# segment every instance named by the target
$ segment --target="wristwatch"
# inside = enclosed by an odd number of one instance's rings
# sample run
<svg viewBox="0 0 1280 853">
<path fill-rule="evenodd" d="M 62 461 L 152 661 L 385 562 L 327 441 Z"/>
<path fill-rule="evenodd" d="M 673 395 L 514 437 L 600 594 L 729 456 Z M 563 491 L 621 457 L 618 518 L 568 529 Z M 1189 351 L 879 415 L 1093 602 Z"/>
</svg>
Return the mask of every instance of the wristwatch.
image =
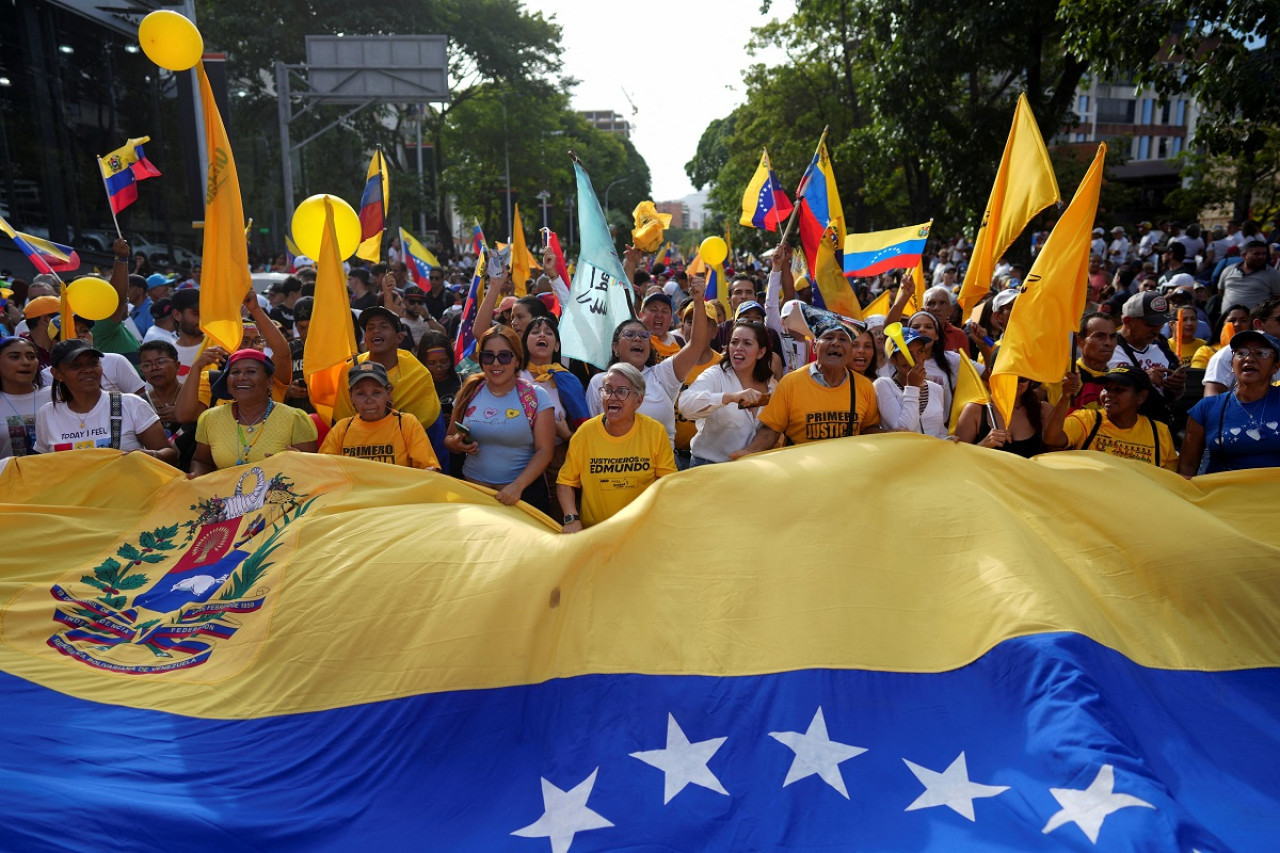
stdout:
<svg viewBox="0 0 1280 853">
<path fill-rule="evenodd" d="M 566 525 L 570 523 L 575 522 L 580 520 L 580 515 L 571 513 L 564 515 L 563 520 L 563 524 Z"/>
</svg>

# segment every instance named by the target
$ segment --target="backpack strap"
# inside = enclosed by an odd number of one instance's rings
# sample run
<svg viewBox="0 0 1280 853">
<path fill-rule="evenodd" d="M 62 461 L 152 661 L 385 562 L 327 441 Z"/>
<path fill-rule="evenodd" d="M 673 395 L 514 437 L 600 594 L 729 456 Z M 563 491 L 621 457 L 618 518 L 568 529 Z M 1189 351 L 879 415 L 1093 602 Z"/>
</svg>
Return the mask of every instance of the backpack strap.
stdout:
<svg viewBox="0 0 1280 853">
<path fill-rule="evenodd" d="M 532 384 L 517 378 L 516 385 L 519 399 L 528 420 L 531 431 L 533 431 L 538 411 L 538 404 L 536 390 Z"/>
<path fill-rule="evenodd" d="M 1102 411 L 1095 411 L 1096 420 L 1081 448 L 1083 450 L 1087 450 L 1095 439 L 1103 423 L 1104 415 Z"/>
<path fill-rule="evenodd" d="M 110 395 L 110 447 L 114 449 L 120 449 L 122 432 L 122 394 L 113 391 Z"/>
<path fill-rule="evenodd" d="M 1154 457 L 1153 461 L 1156 467 L 1161 467 L 1160 444 L 1159 434 L 1155 420 L 1149 416 L 1146 416 L 1152 433 L 1154 449 Z"/>
<path fill-rule="evenodd" d="M 405 447 L 407 464 L 408 467 L 414 467 L 413 462 L 410 443 L 404 432 L 402 413 L 397 410 L 393 410 L 396 418 L 402 441 Z"/>
<path fill-rule="evenodd" d="M 845 368 L 848 378 L 850 401 L 850 416 L 846 425 L 845 436 L 848 437 L 853 436 L 854 422 L 856 419 L 856 411 L 857 399 L 854 374 L 849 368 Z"/>
</svg>

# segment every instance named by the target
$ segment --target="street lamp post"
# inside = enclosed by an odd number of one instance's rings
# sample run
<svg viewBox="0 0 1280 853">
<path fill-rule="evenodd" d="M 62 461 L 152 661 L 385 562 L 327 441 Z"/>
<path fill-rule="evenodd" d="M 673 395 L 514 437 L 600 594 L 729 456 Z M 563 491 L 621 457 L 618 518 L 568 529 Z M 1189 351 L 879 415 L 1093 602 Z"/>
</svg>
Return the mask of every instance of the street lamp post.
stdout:
<svg viewBox="0 0 1280 853">
<path fill-rule="evenodd" d="M 607 212 L 609 208 L 609 194 L 612 187 L 624 182 L 626 178 L 621 178 L 609 184 L 606 188 L 604 195 L 604 209 L 607 219 Z"/>
<path fill-rule="evenodd" d="M 541 201 L 543 217 L 543 229 L 549 228 L 548 215 L 548 204 L 550 196 L 550 192 L 544 189 L 538 193 L 536 197 Z"/>
<path fill-rule="evenodd" d="M 572 246 L 574 242 L 574 231 L 575 219 L 574 215 L 575 203 L 575 198 L 571 195 L 566 198 L 566 204 L 568 216 L 568 245 Z"/>
</svg>

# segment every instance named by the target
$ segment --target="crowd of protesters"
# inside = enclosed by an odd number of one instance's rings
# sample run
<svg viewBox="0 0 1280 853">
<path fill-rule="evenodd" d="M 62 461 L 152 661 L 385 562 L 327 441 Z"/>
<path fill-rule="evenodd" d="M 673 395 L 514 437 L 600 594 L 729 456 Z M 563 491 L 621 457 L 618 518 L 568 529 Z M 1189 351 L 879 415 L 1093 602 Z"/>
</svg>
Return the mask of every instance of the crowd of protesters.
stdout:
<svg viewBox="0 0 1280 853">
<path fill-rule="evenodd" d="M 393 242 L 387 263 L 348 268 L 348 292 L 361 352 L 342 371 L 332 417 L 321 418 L 310 401 L 302 358 L 314 308 L 315 268 L 304 258 L 264 292 L 244 295 L 244 336 L 235 352 L 207 345 L 200 327 L 199 266 L 167 276 L 117 239 L 111 280 L 121 299 L 113 316 L 60 329 L 60 280 L 50 274 L 4 284 L 0 332 L 0 465 L 23 455 L 89 448 L 145 453 L 196 476 L 292 450 L 340 455 L 444 473 L 490 489 L 504 505 L 523 500 L 575 532 L 616 514 L 659 477 L 792 444 L 886 432 L 910 432 L 1026 456 L 1066 449 L 1093 450 L 1191 475 L 1280 465 L 1280 235 L 1246 221 L 1213 228 L 1146 223 L 1095 229 L 1085 308 L 1074 343 L 1075 365 L 1055 384 L 1021 381 L 1008 424 L 983 403 L 953 406 L 965 354 L 983 375 L 994 362 L 1027 268 L 1002 259 L 979 306 L 961 317 L 957 299 L 972 246 L 959 237 L 927 256 L 923 293 L 901 272 L 851 282 L 863 307 L 888 290 L 886 313 L 857 320 L 812 307 L 812 288 L 784 243 L 765 258 L 731 257 L 726 303 L 706 298 L 704 277 L 662 265 L 629 246 L 623 258 L 635 317 L 612 330 L 612 357 L 605 371 L 566 358 L 560 347 L 559 312 L 570 291 L 549 252 L 519 298 L 500 261 L 493 261 L 474 319 L 474 349 L 458 360 L 455 346 L 475 259 L 467 255 L 412 278 Z"/>
</svg>

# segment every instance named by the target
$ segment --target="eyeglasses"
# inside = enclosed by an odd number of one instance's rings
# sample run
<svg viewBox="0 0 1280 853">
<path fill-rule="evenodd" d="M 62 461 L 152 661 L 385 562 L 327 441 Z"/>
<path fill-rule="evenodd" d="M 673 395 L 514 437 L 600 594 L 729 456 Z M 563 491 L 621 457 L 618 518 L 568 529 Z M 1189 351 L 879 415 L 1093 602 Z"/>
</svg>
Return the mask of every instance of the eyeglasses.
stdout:
<svg viewBox="0 0 1280 853">
<path fill-rule="evenodd" d="M 1237 349 L 1233 351 L 1233 357 L 1237 358 L 1252 357 L 1256 359 L 1265 359 L 1275 355 L 1275 351 L 1269 348 L 1258 348 L 1247 348 Z"/>
<path fill-rule="evenodd" d="M 632 392 L 632 389 L 628 387 L 619 387 L 601 386 L 601 396 L 605 398 L 616 398 L 620 400 L 624 400 L 628 398 Z"/>
<path fill-rule="evenodd" d="M 479 362 L 483 365 L 491 365 L 496 361 L 502 365 L 510 365 L 515 358 L 515 354 L 508 350 L 496 353 L 487 351 L 479 353 Z"/>
<path fill-rule="evenodd" d="M 147 370 L 158 367 L 164 364 L 174 361 L 174 359 L 167 357 L 163 357 L 148 361 L 140 362 L 139 367 L 143 370 Z"/>
<path fill-rule="evenodd" d="M 621 340 L 622 339 L 634 341 L 639 340 L 647 340 L 650 336 L 647 331 L 639 331 L 632 329 L 624 330 L 620 335 Z"/>
</svg>

